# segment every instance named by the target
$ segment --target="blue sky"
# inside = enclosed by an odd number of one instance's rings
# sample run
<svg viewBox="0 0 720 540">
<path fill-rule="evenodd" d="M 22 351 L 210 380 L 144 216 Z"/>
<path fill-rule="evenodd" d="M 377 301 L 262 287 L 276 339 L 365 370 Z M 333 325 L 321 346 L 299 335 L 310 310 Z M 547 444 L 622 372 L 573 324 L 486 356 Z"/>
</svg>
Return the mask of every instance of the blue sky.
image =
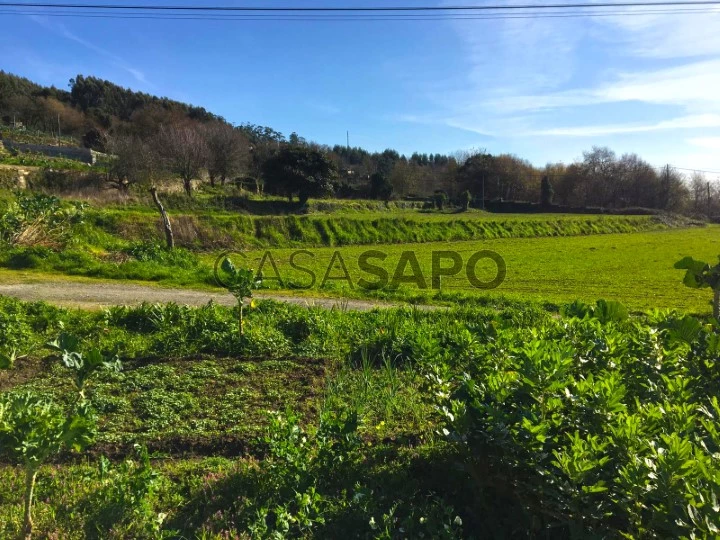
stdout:
<svg viewBox="0 0 720 540">
<path fill-rule="evenodd" d="M 351 144 L 375 150 L 393 147 L 406 154 L 414 151 L 448 153 L 460 149 L 483 148 L 493 153 L 512 152 L 538 165 L 556 161 L 570 162 L 593 145 L 608 145 L 618 153 L 636 152 L 657 166 L 667 163 L 682 167 L 720 170 L 720 12 L 697 15 L 670 15 L 458 21 L 286 22 L 141 20 L 1 15 L 0 68 L 43 83 L 64 87 L 78 73 L 103 77 L 121 85 L 201 105 L 235 123 L 249 122 L 270 126 L 286 134 L 295 131 L 311 140 L 327 144 L 345 143 L 345 131 L 350 130 Z M 341 0 L 330 5 L 383 5 L 379 2 Z M 408 0 L 404 5 L 430 5 L 433 1 Z M 266 2 L 262 5 L 286 5 L 293 2 Z"/>
</svg>

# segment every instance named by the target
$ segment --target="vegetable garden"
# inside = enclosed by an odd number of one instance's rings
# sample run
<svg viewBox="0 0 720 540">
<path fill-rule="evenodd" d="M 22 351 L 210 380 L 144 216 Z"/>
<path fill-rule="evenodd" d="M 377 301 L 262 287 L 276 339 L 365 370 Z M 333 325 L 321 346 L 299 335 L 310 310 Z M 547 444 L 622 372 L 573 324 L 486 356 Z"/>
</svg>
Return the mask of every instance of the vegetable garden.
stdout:
<svg viewBox="0 0 720 540">
<path fill-rule="evenodd" d="M 633 317 L 617 302 L 568 303 L 558 316 L 531 306 L 500 309 L 456 308 L 430 313 L 415 308 L 360 312 L 312 309 L 267 302 L 245 309 L 243 331 L 238 330 L 239 308 L 153 305 L 85 313 L 0 298 L 0 340 L 3 362 L 0 422 L 1 480 L 7 487 L 0 496 L 0 537 L 28 534 L 26 508 L 30 508 L 36 538 L 240 538 L 339 537 L 380 538 L 537 537 L 711 537 L 720 534 L 720 405 L 718 401 L 720 330 L 716 321 L 664 310 Z M 28 505 L 26 478 L 33 478 L 32 505 Z"/>
</svg>

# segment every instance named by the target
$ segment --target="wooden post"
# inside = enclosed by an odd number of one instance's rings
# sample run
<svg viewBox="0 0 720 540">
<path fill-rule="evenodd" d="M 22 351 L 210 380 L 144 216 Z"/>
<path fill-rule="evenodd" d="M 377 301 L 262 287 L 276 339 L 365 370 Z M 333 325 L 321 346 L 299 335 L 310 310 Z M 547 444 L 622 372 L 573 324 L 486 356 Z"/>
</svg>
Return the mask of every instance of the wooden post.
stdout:
<svg viewBox="0 0 720 540">
<path fill-rule="evenodd" d="M 150 190 L 153 200 L 159 211 L 162 219 L 165 234 L 167 249 L 174 249 L 174 238 L 169 218 L 161 202 L 158 197 L 156 187 L 152 186 Z"/>
</svg>

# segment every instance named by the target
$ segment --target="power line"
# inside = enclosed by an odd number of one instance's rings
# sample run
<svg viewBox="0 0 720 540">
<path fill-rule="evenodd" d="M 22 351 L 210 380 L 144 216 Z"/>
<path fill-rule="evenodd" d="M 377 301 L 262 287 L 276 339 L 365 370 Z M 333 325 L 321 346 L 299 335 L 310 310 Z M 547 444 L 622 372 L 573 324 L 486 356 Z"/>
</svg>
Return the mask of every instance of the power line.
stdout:
<svg viewBox="0 0 720 540">
<path fill-rule="evenodd" d="M 113 19 L 149 19 L 202 21 L 206 20 L 215 21 L 357 21 L 426 21 L 449 20 L 492 20 L 590 17 L 637 16 L 676 14 L 683 15 L 720 13 L 720 8 L 688 8 L 683 9 L 648 10 L 636 11 L 605 11 L 599 12 L 577 11 L 538 13 L 529 12 L 517 14 L 495 13 L 473 14 L 424 14 L 420 13 L 406 14 L 347 14 L 343 15 L 301 14 L 226 14 L 221 16 L 210 13 L 185 13 L 161 14 L 144 12 L 128 13 L 93 11 L 85 13 L 77 11 L 46 11 L 2 10 L 0 14 L 29 16 L 36 15 L 52 17 L 102 18 Z"/>
<path fill-rule="evenodd" d="M 99 4 L 0 2 L 0 6 L 18 8 L 73 9 L 90 10 L 101 9 L 113 10 L 174 11 L 222 12 L 377 12 L 422 12 L 427 11 L 442 12 L 465 11 L 495 11 L 560 9 L 573 8 L 588 9 L 628 7 L 663 7 L 704 6 L 720 5 L 720 0 L 686 0 L 682 1 L 669 0 L 665 1 L 637 2 L 564 3 L 540 4 L 477 5 L 473 6 L 384 6 L 362 7 L 299 7 L 290 6 L 282 7 L 240 6 L 199 6 L 195 5 L 183 6 L 168 6 L 153 4 L 147 5 Z"/>
<path fill-rule="evenodd" d="M 720 170 L 706 170 L 694 168 L 688 168 L 675 166 L 671 165 L 671 168 L 686 171 L 696 172 L 712 174 L 720 174 Z"/>
</svg>

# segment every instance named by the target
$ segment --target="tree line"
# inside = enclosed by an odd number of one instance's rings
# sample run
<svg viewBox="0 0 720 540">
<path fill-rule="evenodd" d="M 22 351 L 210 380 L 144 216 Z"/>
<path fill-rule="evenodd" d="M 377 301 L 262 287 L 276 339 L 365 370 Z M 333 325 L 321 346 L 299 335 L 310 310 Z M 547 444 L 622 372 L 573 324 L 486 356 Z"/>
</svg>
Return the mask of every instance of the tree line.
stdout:
<svg viewBox="0 0 720 540">
<path fill-rule="evenodd" d="M 177 178 L 191 197 L 194 184 L 201 178 L 213 185 L 235 182 L 248 189 L 305 200 L 314 196 L 365 197 L 381 199 L 413 197 L 447 199 L 464 205 L 474 201 L 517 201 L 578 207 L 617 208 L 639 207 L 713 215 L 720 214 L 720 186 L 697 173 L 687 177 L 669 165 L 658 170 L 635 154 L 617 155 L 606 147 L 594 147 L 572 164 L 552 163 L 540 168 L 519 157 L 508 154 L 493 155 L 482 150 L 460 151 L 451 155 L 415 153 L 408 157 L 390 149 L 379 152 L 339 145 L 332 147 L 309 142 L 295 132 L 287 136 L 269 127 L 247 124 L 236 126 L 200 107 L 127 89 L 101 79 L 79 75 L 70 80 L 69 90 L 40 86 L 32 81 L 0 71 L 0 120 L 7 125 L 22 124 L 31 129 L 74 137 L 80 144 L 113 155 L 108 179 L 121 190 L 163 178 Z"/>
</svg>

